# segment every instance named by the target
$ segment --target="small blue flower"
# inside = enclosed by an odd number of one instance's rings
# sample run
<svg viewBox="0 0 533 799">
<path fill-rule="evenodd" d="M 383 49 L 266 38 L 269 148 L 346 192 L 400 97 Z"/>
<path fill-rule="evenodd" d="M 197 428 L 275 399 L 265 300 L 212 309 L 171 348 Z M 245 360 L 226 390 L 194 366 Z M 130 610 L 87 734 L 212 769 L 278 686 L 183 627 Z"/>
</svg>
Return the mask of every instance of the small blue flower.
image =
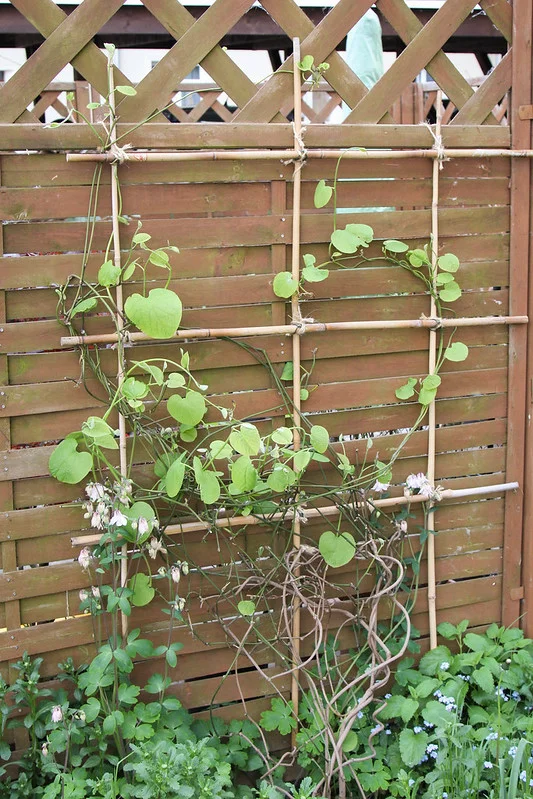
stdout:
<svg viewBox="0 0 533 799">
<path fill-rule="evenodd" d="M 524 770 L 520 772 L 519 779 L 523 782 L 525 782 L 527 777 L 526 772 L 525 770 Z"/>
<path fill-rule="evenodd" d="M 413 729 L 414 733 L 417 734 L 421 732 L 423 728 L 419 726 L 415 726 Z"/>
<path fill-rule="evenodd" d="M 517 746 L 511 746 L 508 751 L 508 755 L 514 758 L 517 752 Z"/>
<path fill-rule="evenodd" d="M 444 671 L 448 670 L 450 667 L 450 663 L 446 661 L 443 661 L 440 666 L 440 669 Z"/>
<path fill-rule="evenodd" d="M 484 768 L 487 769 L 492 769 L 494 765 L 493 763 L 489 761 L 485 761 L 484 764 Z"/>
</svg>

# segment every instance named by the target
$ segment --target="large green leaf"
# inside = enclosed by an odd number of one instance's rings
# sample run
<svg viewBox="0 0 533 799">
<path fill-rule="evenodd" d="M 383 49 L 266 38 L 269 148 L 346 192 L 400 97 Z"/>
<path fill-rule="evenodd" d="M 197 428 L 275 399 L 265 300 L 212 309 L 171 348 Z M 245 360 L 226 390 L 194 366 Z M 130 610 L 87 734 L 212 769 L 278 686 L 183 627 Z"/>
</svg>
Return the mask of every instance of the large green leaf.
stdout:
<svg viewBox="0 0 533 799">
<path fill-rule="evenodd" d="M 447 646 L 441 645 L 428 651 L 422 658 L 420 662 L 419 668 L 422 674 L 429 676 L 434 676 L 439 671 L 442 664 L 444 662 L 450 663 L 452 658 L 451 652 Z"/>
<path fill-rule="evenodd" d="M 175 333 L 180 323 L 182 315 L 182 303 L 178 296 L 171 290 L 162 288 L 155 288 L 150 291 L 146 298 L 136 293 L 127 298 L 124 308 L 127 318 L 144 333 L 152 338 L 159 339 L 171 338 Z"/>
<path fill-rule="evenodd" d="M 49 461 L 49 470 L 51 475 L 61 482 L 69 484 L 74 484 L 78 483 L 86 477 L 92 469 L 93 461 L 92 455 L 88 452 L 79 452 L 77 434 L 71 434 L 64 439 L 54 450 L 51 455 Z"/>
<path fill-rule="evenodd" d="M 179 422 L 190 427 L 197 425 L 203 418 L 207 410 L 207 407 L 203 395 L 196 391 L 192 390 L 188 390 L 184 397 L 177 395 L 171 396 L 167 402 L 167 408 L 170 415 Z"/>
<path fill-rule="evenodd" d="M 408 252 L 408 245 L 403 242 L 396 240 L 385 240 L 383 243 L 383 248 L 389 252 L 398 253 Z"/>
<path fill-rule="evenodd" d="M 424 756 L 429 739 L 427 733 L 423 731 L 416 733 L 410 729 L 404 729 L 400 734 L 399 740 L 400 752 L 404 764 L 410 767 L 418 765 Z"/>
<path fill-rule="evenodd" d="M 319 550 L 327 564 L 333 568 L 338 568 L 347 564 L 354 558 L 356 546 L 354 537 L 348 532 L 344 532 L 339 535 L 330 530 L 321 534 L 319 541 Z"/>
<path fill-rule="evenodd" d="M 194 473 L 196 481 L 200 489 L 200 499 L 206 504 L 212 504 L 218 501 L 221 491 L 221 487 L 217 475 L 212 471 L 203 469 L 202 464 L 199 458 L 196 455 L 193 460 Z"/>
</svg>

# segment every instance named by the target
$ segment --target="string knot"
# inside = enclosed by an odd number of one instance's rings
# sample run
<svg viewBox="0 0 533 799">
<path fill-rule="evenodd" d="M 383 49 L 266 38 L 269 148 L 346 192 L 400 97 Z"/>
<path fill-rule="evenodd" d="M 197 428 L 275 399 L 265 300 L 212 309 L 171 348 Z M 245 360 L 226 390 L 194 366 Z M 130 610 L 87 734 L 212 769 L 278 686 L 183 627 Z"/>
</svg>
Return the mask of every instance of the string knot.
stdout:
<svg viewBox="0 0 533 799">
<path fill-rule="evenodd" d="M 443 162 L 446 160 L 450 160 L 446 157 L 446 153 L 441 133 L 434 130 L 430 124 L 425 123 L 432 136 L 434 142 L 433 145 L 439 165 L 439 170 L 443 170 Z"/>
<path fill-rule="evenodd" d="M 116 143 L 112 143 L 110 147 L 109 151 L 113 157 L 113 162 L 121 164 L 128 160 L 129 156 L 128 150 L 133 146 L 130 144 L 126 144 L 122 147 L 118 146 Z"/>
<path fill-rule="evenodd" d="M 299 335 L 303 335 L 306 333 L 307 325 L 312 324 L 316 321 L 310 317 L 302 317 L 300 306 L 297 310 L 290 323 L 297 328 L 295 332 Z"/>
</svg>

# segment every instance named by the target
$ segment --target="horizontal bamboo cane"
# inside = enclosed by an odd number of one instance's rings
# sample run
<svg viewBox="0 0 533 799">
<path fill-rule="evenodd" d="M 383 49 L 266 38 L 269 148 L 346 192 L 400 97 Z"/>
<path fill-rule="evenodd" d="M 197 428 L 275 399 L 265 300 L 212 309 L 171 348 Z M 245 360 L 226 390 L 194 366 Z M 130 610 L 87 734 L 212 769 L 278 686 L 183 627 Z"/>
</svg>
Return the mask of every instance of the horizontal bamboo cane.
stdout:
<svg viewBox="0 0 533 799">
<path fill-rule="evenodd" d="M 458 148 L 438 148 L 393 150 L 381 149 L 377 150 L 355 149 L 333 149 L 306 149 L 303 154 L 294 149 L 218 150 L 210 150 L 162 152 L 147 152 L 124 150 L 109 152 L 81 153 L 67 153 L 66 158 L 69 162 L 97 161 L 102 162 L 112 162 L 118 160 L 122 163 L 133 162 L 215 161 L 226 160 L 251 160 L 336 159 L 340 158 L 354 160 L 429 158 L 451 159 L 456 158 L 489 158 L 496 157 L 533 158 L 533 149 L 514 150 L 499 148 L 462 149 Z"/>
<path fill-rule="evenodd" d="M 169 525 L 164 531 L 168 535 L 208 530 L 214 527 L 223 528 L 228 528 L 263 524 L 270 521 L 279 520 L 285 517 L 290 518 L 290 515 L 280 512 L 264 518 L 253 516 L 242 516 L 222 518 L 218 519 L 213 522 L 193 522 Z M 516 490 L 520 487 L 518 482 L 507 483 L 463 489 L 445 489 L 440 492 L 441 500 L 481 496 Z M 385 508 L 411 504 L 419 504 L 431 500 L 427 495 L 420 494 L 418 495 L 393 497 L 367 502 L 368 508 Z M 339 513 L 339 509 L 337 505 L 307 509 L 303 507 L 298 510 L 308 519 L 317 518 L 327 516 L 333 516 Z M 97 544 L 102 536 L 97 534 L 90 534 L 83 536 L 76 536 L 71 539 L 73 546 L 84 546 Z"/>
<path fill-rule="evenodd" d="M 406 320 L 378 320 L 323 323 L 315 322 L 292 323 L 284 325 L 232 328 L 204 328 L 179 330 L 169 339 L 154 339 L 142 332 L 126 333 L 126 343 L 134 343 L 139 341 L 201 339 L 223 337 L 248 337 L 278 335 L 292 335 L 296 332 L 309 333 L 348 330 L 378 330 L 412 328 L 425 328 L 430 329 L 483 326 L 489 325 L 525 324 L 529 321 L 527 316 L 490 316 L 486 317 L 459 318 L 455 319 L 425 318 Z M 99 334 L 61 337 L 61 347 L 70 347 L 80 345 L 117 343 L 119 336 L 116 332 L 107 334 Z"/>
</svg>

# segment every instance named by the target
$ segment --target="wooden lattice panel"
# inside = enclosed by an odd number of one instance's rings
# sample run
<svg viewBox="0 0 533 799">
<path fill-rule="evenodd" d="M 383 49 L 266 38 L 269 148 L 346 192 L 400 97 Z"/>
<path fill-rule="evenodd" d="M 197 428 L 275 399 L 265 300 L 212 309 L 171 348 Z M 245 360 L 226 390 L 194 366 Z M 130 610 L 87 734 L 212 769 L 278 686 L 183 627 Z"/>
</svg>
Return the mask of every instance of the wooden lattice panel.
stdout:
<svg viewBox="0 0 533 799">
<path fill-rule="evenodd" d="M 426 25 L 422 25 L 404 0 L 377 0 L 376 6 L 406 45 L 404 51 L 369 92 L 335 49 L 372 4 L 371 0 L 342 0 L 315 26 L 294 0 L 263 0 L 262 6 L 289 37 L 300 37 L 302 55 L 313 55 L 316 64 L 326 60 L 331 65 L 325 76 L 332 94 L 325 113 L 317 113 L 310 107 L 303 108 L 310 122 L 323 122 L 342 99 L 350 109 L 345 122 L 361 124 L 389 123 L 395 121 L 394 109 L 424 67 L 450 100 L 449 121 L 457 125 L 499 124 L 505 111 L 500 105 L 511 84 L 511 50 L 475 91 L 441 49 L 477 5 L 475 0 L 446 0 Z M 292 55 L 275 73 L 257 87 L 219 44 L 253 5 L 253 0 L 214 0 L 213 4 L 196 20 L 178 0 L 143 0 L 144 5 L 173 37 L 176 43 L 137 85 L 137 95 L 124 97 L 117 108 L 122 122 L 137 122 L 148 118 L 163 123 L 167 117 L 159 113 L 171 103 L 176 87 L 199 63 L 215 84 L 190 113 L 173 104 L 170 111 L 178 122 L 197 122 L 210 107 L 226 122 L 283 122 L 292 111 L 291 88 Z M 63 67 L 71 63 L 95 92 L 106 95 L 106 57 L 91 40 L 122 6 L 125 0 L 83 0 L 68 17 L 52 0 L 10 0 L 13 4 L 42 35 L 46 40 L 0 90 L 0 123 L 37 122 L 43 109 L 59 100 L 46 95 L 46 88 Z M 511 39 L 511 5 L 505 0 L 482 0 L 481 7 L 510 45 Z M 126 75 L 115 69 L 115 84 L 132 85 Z M 234 113 L 219 101 L 220 91 L 231 99 Z"/>
</svg>

